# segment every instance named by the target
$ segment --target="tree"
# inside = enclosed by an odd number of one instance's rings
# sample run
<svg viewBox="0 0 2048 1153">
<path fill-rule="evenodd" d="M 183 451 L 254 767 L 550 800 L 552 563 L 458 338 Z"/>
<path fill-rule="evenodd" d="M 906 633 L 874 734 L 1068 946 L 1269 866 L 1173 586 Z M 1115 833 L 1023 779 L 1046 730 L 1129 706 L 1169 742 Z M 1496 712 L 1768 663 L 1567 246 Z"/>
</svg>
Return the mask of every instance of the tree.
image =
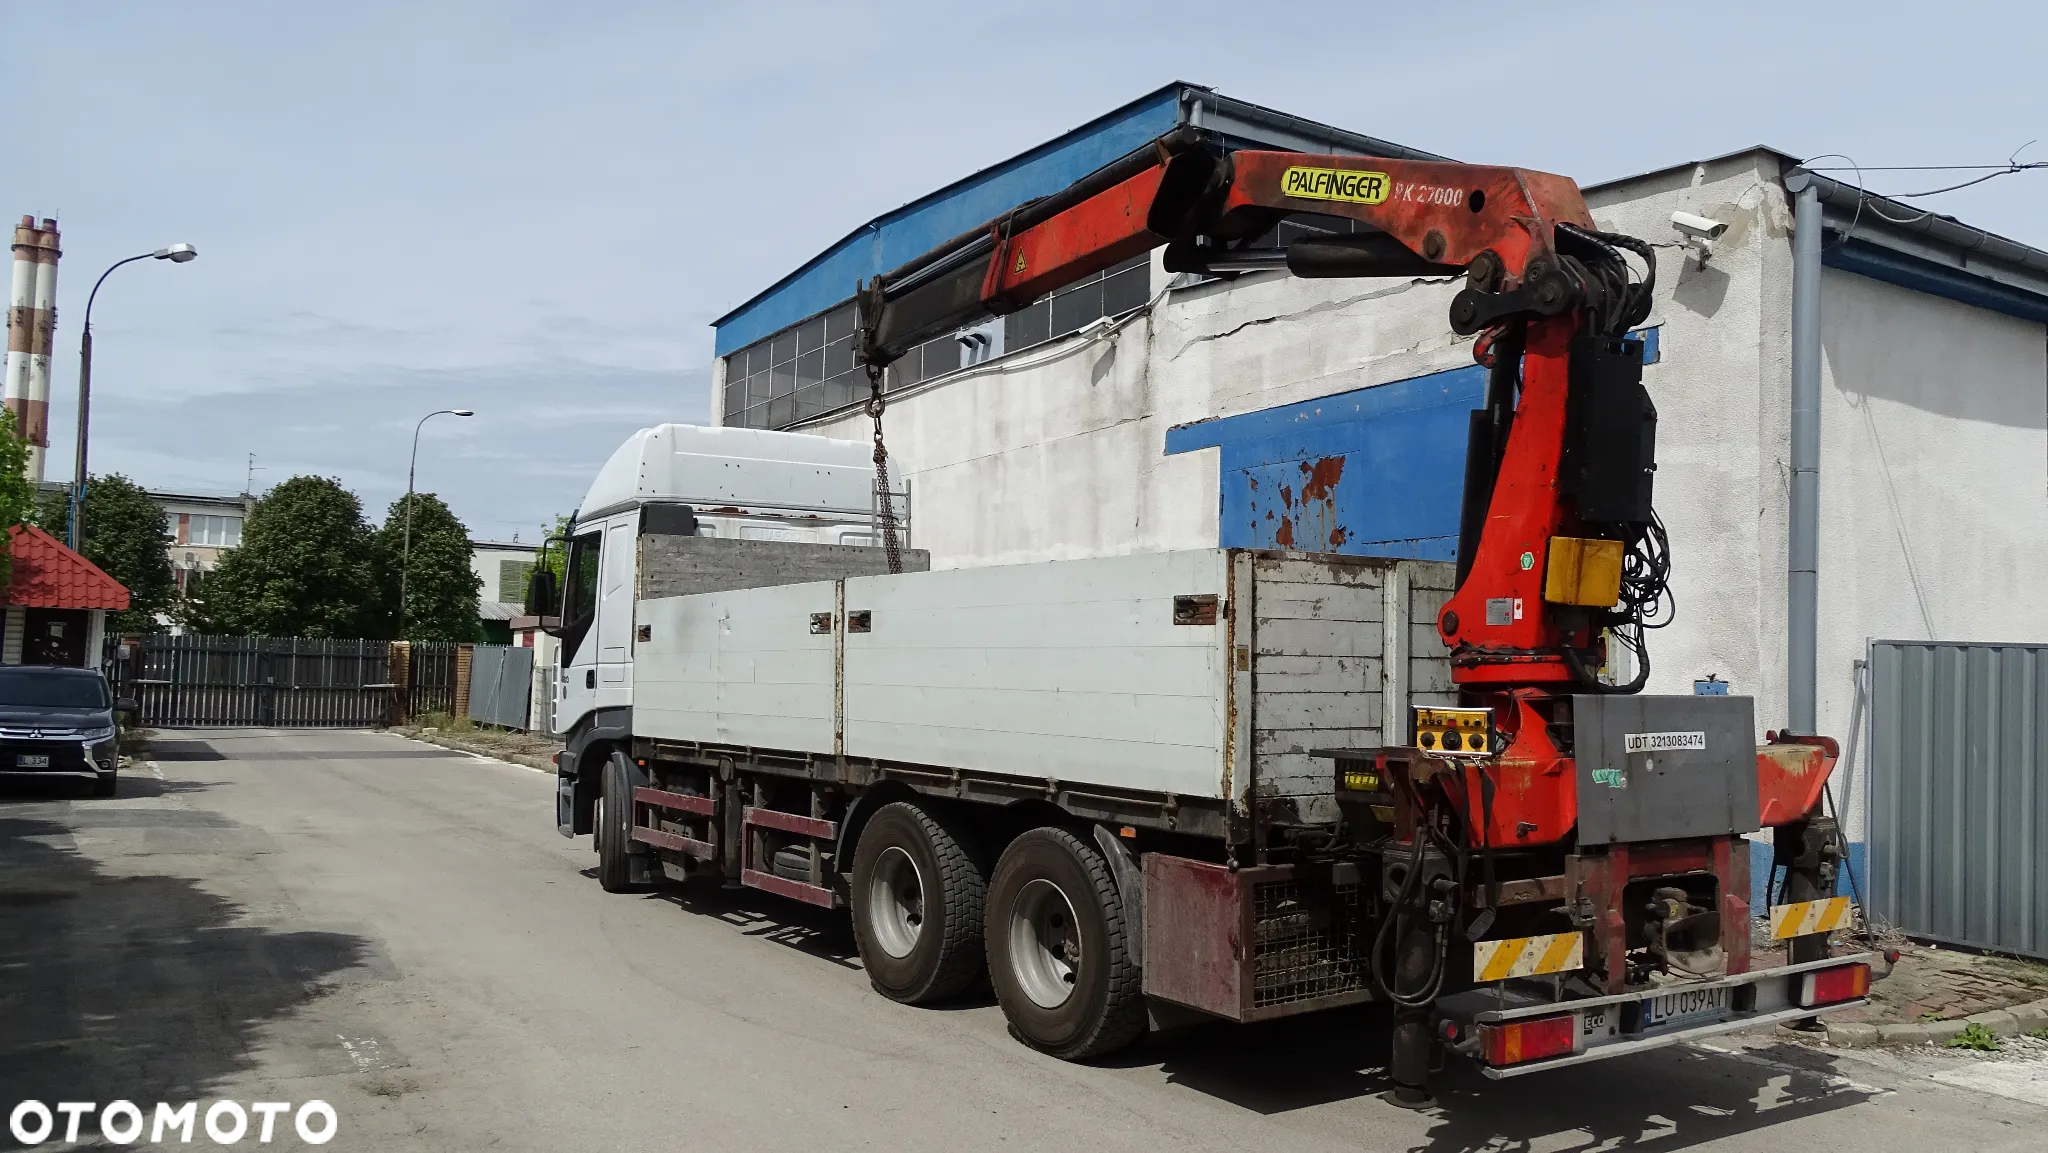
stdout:
<svg viewBox="0 0 2048 1153">
<path fill-rule="evenodd" d="M 121 474 L 90 478 L 84 503 L 84 535 L 79 552 L 130 591 L 131 609 L 109 616 L 108 630 L 121 633 L 159 631 L 158 615 L 175 609 L 178 599 L 175 574 L 166 548 L 172 540 L 168 513 L 141 487 Z M 53 492 L 57 498 L 54 523 L 69 527 L 68 492 Z M 53 526 L 46 510 L 44 528 L 62 539 L 65 529 Z"/>
<path fill-rule="evenodd" d="M 37 506 L 37 487 L 26 475 L 31 445 L 18 433 L 16 417 L 12 411 L 0 410 L 0 529 L 32 522 Z M 0 589 L 12 583 L 11 540 L 0 545 Z"/>
<path fill-rule="evenodd" d="M 545 566 L 553 573 L 558 587 L 565 577 L 566 557 L 566 543 L 573 526 L 573 518 L 567 514 L 557 515 L 552 528 L 543 528 L 542 544 L 536 550 L 537 566 L 545 553 Z M 558 539 L 561 543 L 549 548 L 546 542 L 550 539 Z"/>
<path fill-rule="evenodd" d="M 472 551 L 468 529 L 434 493 L 413 494 L 409 564 L 404 545 L 406 522 L 406 497 L 394 501 L 376 538 L 381 601 L 389 618 L 387 629 L 396 636 L 401 582 L 405 591 L 404 640 L 474 641 L 480 637 L 479 600 L 482 582 L 472 569 Z"/>
<path fill-rule="evenodd" d="M 244 523 L 241 545 L 224 553 L 217 567 L 205 580 L 191 614 L 196 628 L 237 634 L 331 638 L 374 637 L 384 635 L 373 535 L 356 496 L 331 477 L 295 476 L 274 487 L 256 503 Z"/>
</svg>

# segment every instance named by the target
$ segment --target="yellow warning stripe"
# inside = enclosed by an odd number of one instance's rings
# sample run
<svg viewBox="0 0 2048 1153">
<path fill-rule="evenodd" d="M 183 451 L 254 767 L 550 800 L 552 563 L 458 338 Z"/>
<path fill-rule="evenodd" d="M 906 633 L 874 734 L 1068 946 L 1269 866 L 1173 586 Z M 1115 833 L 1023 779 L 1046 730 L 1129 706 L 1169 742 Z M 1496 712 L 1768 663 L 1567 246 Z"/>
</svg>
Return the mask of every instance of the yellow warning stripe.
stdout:
<svg viewBox="0 0 2048 1153">
<path fill-rule="evenodd" d="M 1474 979 L 1483 982 L 1583 969 L 1583 933 L 1572 932 L 1476 942 L 1474 946 Z"/>
<path fill-rule="evenodd" d="M 1772 938 L 1779 939 L 1826 932 L 1849 927 L 1851 920 L 1851 906 L 1849 897 L 1835 897 L 1770 907 Z"/>
</svg>

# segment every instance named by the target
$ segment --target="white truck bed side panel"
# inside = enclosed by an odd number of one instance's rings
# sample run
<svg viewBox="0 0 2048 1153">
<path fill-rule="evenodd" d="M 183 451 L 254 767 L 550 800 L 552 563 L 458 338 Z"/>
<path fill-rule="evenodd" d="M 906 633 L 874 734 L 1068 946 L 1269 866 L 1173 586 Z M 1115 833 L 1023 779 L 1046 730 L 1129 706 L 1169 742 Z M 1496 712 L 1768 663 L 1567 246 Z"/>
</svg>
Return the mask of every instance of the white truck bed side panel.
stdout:
<svg viewBox="0 0 2048 1153">
<path fill-rule="evenodd" d="M 1448 653 L 1434 629 L 1435 614 L 1448 596 L 1455 568 L 1445 563 L 1260 552 L 1255 559 L 1254 633 L 1253 754 L 1259 796 L 1292 799 L 1299 818 L 1318 822 L 1336 817 L 1332 761 L 1311 756 L 1315 749 L 1380 746 L 1407 740 L 1405 711 L 1410 704 L 1456 700 L 1450 689 Z M 1407 684 L 1392 680 L 1404 697 L 1391 712 L 1402 728 L 1388 735 L 1386 655 L 1391 652 L 1407 666 Z"/>
<path fill-rule="evenodd" d="M 1202 797 L 1222 797 L 1229 679 L 1221 625 L 1174 625 L 1175 596 L 1227 593 L 1227 554 L 1219 549 L 847 579 L 846 612 L 871 612 L 872 631 L 845 636 L 845 752 L 850 755 Z"/>
<path fill-rule="evenodd" d="M 649 629 L 649 640 L 638 644 L 634 730 L 643 736 L 829 754 L 834 752 L 835 636 L 810 631 L 812 614 L 835 612 L 836 583 L 825 581 L 641 601 L 638 620 Z"/>
<path fill-rule="evenodd" d="M 1332 762 L 1310 756 L 1315 748 L 1380 746 L 1383 716 L 1381 662 L 1385 576 L 1395 561 L 1368 562 L 1294 554 L 1262 554 L 1255 560 L 1254 763 L 1260 796 L 1302 798 L 1332 796 Z"/>
<path fill-rule="evenodd" d="M 1410 634 L 1408 654 L 1410 705 L 1456 706 L 1458 698 L 1451 676 L 1449 652 L 1437 627 L 1437 618 L 1454 591 L 1455 566 L 1447 563 L 1417 562 L 1410 566 Z"/>
</svg>

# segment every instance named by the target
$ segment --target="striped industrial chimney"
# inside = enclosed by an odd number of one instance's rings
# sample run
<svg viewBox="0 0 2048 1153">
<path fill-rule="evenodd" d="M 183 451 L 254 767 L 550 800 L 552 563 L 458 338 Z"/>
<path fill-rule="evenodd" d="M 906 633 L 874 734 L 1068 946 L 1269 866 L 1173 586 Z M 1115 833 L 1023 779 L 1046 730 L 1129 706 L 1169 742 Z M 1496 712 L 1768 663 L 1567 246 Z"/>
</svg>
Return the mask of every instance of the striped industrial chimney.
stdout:
<svg viewBox="0 0 2048 1153">
<path fill-rule="evenodd" d="M 25 430 L 29 424 L 28 403 L 31 392 L 31 362 L 36 330 L 35 300 L 38 277 L 40 233 L 32 216 L 23 216 L 14 236 L 12 273 L 7 323 L 8 341 L 4 372 L 4 407 L 15 414 L 17 432 Z M 39 454 L 33 454 L 28 471 L 32 479 L 41 479 Z"/>
<path fill-rule="evenodd" d="M 29 478 L 39 483 L 44 479 L 48 440 L 48 410 L 51 387 L 52 357 L 55 347 L 57 271 L 61 251 L 56 219 L 44 218 L 38 237 L 36 280 L 34 299 L 34 338 L 31 349 L 26 415 L 21 421 L 23 433 L 30 443 Z"/>
</svg>

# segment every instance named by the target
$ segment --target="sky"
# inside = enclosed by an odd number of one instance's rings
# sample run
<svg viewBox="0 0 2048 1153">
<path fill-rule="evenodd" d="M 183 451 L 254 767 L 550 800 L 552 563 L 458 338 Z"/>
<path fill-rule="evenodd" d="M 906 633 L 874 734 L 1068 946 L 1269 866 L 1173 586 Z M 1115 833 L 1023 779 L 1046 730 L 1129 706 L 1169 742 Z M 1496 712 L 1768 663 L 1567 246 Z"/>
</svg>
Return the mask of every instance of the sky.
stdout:
<svg viewBox="0 0 2048 1153">
<path fill-rule="evenodd" d="M 473 418 L 436 417 L 419 435 L 418 488 L 441 494 L 478 538 L 527 540 L 576 504 L 598 466 L 631 431 L 659 421 L 706 421 L 712 321 L 869 218 L 1044 141 L 1173 79 L 1464 160 L 1544 169 L 1591 183 L 1758 145 L 1878 166 L 2048 160 L 2048 6 L 2020 4 L 1459 4 L 1449 19 L 1437 5 L 1167 3 L 735 4 L 414 1 L 406 4 L 0 3 L 0 100 L 8 130 L 0 154 L 0 218 L 58 216 L 63 233 L 50 473 L 68 479 L 73 457 L 79 324 L 94 277 L 115 260 L 183 240 L 200 250 L 194 263 L 138 262 L 112 275 L 95 305 L 91 464 L 157 488 L 228 493 L 263 487 L 300 473 L 334 476 L 360 495 L 373 522 L 404 492 L 415 422 L 437 408 L 474 408 Z M 2017 240 L 2048 248 L 2048 169 L 1917 202 Z M 1864 186 L 1886 194 L 1933 188 L 1970 174 L 1865 171 Z"/>
</svg>

